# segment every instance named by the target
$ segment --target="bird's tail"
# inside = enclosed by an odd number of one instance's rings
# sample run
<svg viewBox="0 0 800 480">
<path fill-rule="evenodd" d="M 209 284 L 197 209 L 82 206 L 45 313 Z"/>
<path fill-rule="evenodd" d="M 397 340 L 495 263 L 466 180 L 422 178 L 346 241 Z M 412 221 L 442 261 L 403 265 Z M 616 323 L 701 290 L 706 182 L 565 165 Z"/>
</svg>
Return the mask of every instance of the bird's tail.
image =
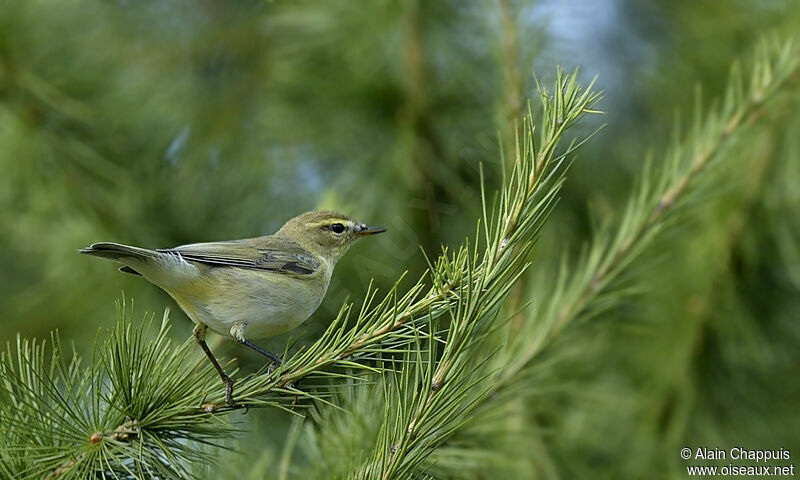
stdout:
<svg viewBox="0 0 800 480">
<path fill-rule="evenodd" d="M 78 253 L 86 254 L 108 259 L 120 261 L 124 257 L 130 257 L 143 260 L 152 259 L 158 256 L 158 252 L 152 250 L 109 242 L 101 242 L 92 244 L 88 247 L 80 249 Z"/>
</svg>

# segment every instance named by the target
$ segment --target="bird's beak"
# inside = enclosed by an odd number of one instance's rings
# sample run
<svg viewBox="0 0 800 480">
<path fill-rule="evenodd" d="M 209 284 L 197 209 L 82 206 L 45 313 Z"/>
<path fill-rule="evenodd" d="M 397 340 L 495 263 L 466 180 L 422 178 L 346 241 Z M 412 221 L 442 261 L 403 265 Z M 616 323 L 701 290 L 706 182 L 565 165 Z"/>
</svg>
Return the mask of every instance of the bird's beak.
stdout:
<svg viewBox="0 0 800 480">
<path fill-rule="evenodd" d="M 382 227 L 378 226 L 368 226 L 362 224 L 355 233 L 359 236 L 364 236 L 382 233 L 386 231 L 386 229 Z"/>
</svg>

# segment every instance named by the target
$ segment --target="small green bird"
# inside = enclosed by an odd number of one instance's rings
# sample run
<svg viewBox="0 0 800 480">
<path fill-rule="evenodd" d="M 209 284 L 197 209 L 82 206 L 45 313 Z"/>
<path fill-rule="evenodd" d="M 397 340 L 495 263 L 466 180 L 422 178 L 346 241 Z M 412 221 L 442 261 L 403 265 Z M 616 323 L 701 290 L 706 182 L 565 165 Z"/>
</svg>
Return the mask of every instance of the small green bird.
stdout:
<svg viewBox="0 0 800 480">
<path fill-rule="evenodd" d="M 274 336 L 296 327 L 308 319 L 321 303 L 326 293 L 336 263 L 360 237 L 385 232 L 383 227 L 368 226 L 342 214 L 326 211 L 310 211 L 288 220 L 274 235 L 230 241 L 190 244 L 168 249 L 153 250 L 107 242 L 96 243 L 78 252 L 113 260 L 123 264 L 121 271 L 143 277 L 168 293 L 195 324 L 194 337 L 216 369 L 226 387 L 226 402 L 234 407 L 233 381 L 223 370 L 204 341 L 207 328 L 224 335 L 229 335 L 236 341 L 264 355 L 277 364 L 282 363 L 279 358 L 255 345 L 248 339 Z"/>
</svg>

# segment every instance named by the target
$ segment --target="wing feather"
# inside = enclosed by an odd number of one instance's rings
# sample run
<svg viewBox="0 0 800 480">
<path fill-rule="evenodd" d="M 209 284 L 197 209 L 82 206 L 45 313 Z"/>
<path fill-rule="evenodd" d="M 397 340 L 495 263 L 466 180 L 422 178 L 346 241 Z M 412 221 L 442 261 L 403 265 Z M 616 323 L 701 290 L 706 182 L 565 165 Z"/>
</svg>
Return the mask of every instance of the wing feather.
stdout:
<svg viewBox="0 0 800 480">
<path fill-rule="evenodd" d="M 270 236 L 258 238 L 221 242 L 213 242 L 184 245 L 170 249 L 157 250 L 162 253 L 179 255 L 186 260 L 207 264 L 213 266 L 230 266 L 243 268 L 267 270 L 279 273 L 297 275 L 312 275 L 320 269 L 320 263 L 317 258 L 294 241 L 283 237 Z"/>
</svg>

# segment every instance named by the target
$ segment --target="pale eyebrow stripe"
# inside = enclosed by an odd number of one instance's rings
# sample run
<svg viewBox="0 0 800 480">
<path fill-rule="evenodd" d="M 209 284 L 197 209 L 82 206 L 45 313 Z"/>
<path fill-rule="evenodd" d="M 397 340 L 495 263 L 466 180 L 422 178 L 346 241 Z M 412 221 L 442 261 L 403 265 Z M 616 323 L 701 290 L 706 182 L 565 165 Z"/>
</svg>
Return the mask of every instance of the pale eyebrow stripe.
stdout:
<svg viewBox="0 0 800 480">
<path fill-rule="evenodd" d="M 349 228 L 351 228 L 359 225 L 359 224 L 350 220 L 342 219 L 330 219 L 323 222 L 319 222 L 309 223 L 308 225 L 312 227 L 329 227 L 334 224 L 339 223 L 344 225 Z"/>
</svg>

